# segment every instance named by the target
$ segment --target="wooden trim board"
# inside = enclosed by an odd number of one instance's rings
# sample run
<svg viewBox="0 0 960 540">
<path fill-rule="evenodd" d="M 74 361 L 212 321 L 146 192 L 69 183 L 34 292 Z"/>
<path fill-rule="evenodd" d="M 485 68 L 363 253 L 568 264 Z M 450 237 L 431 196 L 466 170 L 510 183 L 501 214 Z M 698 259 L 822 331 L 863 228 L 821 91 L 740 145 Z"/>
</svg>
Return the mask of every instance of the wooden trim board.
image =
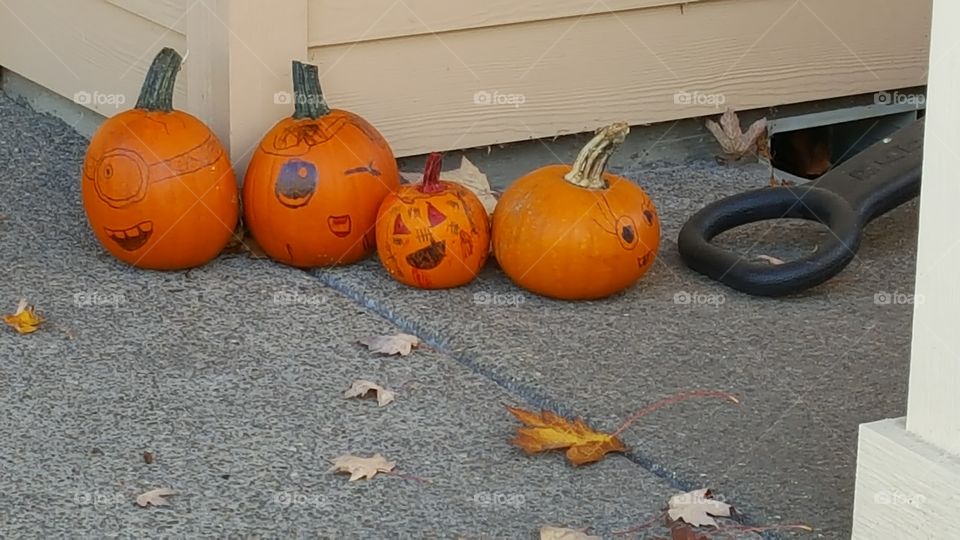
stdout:
<svg viewBox="0 0 960 540">
<path fill-rule="evenodd" d="M 948 454 L 907 431 L 904 418 L 898 418 L 860 425 L 852 535 L 852 540 L 899 539 L 899 540 L 956 538 L 957 534 L 953 516 L 960 504 L 960 458 Z"/>
</svg>

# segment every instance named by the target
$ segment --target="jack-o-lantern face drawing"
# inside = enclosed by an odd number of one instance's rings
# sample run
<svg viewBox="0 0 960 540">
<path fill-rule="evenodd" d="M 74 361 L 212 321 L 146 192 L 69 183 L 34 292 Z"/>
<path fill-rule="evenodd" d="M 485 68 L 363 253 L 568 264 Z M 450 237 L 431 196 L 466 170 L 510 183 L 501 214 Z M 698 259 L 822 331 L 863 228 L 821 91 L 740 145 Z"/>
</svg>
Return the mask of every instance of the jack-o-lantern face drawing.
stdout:
<svg viewBox="0 0 960 540">
<path fill-rule="evenodd" d="M 464 186 L 439 180 L 441 158 L 439 154 L 430 154 L 427 165 L 427 171 L 421 184 L 402 186 L 397 194 L 388 196 L 381 206 L 377 223 L 377 250 L 383 265 L 395 279 L 410 286 L 422 288 L 449 288 L 463 285 L 472 281 L 483 266 L 489 253 L 489 223 L 487 213 L 479 199 Z"/>
<path fill-rule="evenodd" d="M 200 265 L 215 257 L 229 241 L 239 214 L 236 181 L 225 152 L 210 129 L 192 115 L 172 109 L 173 80 L 180 65 L 180 56 L 170 49 L 164 49 L 154 60 L 136 108 L 116 115 L 105 121 L 91 140 L 84 162 L 81 188 L 84 207 L 93 232 L 104 247 L 117 258 L 136 266 L 154 269 L 180 269 Z"/>
<path fill-rule="evenodd" d="M 252 158 L 244 181 L 243 194 L 245 223 L 266 253 L 275 260 L 297 267 L 314 267 L 354 263 L 374 251 L 376 214 L 382 199 L 399 188 L 399 173 L 392 151 L 384 138 L 364 119 L 347 111 L 329 109 L 322 95 L 315 66 L 294 62 L 295 113 L 292 117 L 281 120 L 264 136 Z"/>
<path fill-rule="evenodd" d="M 555 298 L 571 300 L 603 298 L 629 287 L 647 272 L 654 262 L 659 245 L 660 227 L 655 206 L 644 190 L 628 180 L 605 171 L 606 163 L 614 149 L 621 144 L 628 131 L 626 124 L 615 124 L 599 131 L 597 136 L 586 145 L 574 165 L 551 165 L 528 174 L 514 182 L 503 194 L 498 202 L 493 219 L 493 250 L 502 269 L 517 284 L 536 293 Z"/>
</svg>

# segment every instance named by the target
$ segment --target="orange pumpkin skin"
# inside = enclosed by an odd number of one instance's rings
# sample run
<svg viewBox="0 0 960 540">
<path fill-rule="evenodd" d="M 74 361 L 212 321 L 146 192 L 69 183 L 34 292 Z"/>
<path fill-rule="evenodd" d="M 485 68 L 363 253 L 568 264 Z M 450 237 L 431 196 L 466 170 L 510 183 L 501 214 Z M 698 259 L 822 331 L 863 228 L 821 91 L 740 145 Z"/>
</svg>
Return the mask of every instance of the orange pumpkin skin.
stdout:
<svg viewBox="0 0 960 540">
<path fill-rule="evenodd" d="M 215 135 L 201 121 L 185 112 L 153 107 L 150 96 L 146 100 L 142 97 L 137 107 L 114 116 L 104 122 L 92 138 L 84 161 L 81 188 L 83 205 L 90 225 L 99 242 L 115 257 L 137 267 L 161 270 L 174 270 L 199 266 L 215 258 L 230 239 L 237 222 L 239 212 L 237 184 L 227 154 Z M 158 56 L 150 70 L 167 70 L 171 103 L 173 78 L 180 63 L 180 56 L 174 51 L 165 48 Z M 149 74 L 145 94 L 150 94 L 150 78 Z M 159 88 L 158 93 L 167 93 L 167 88 Z"/>
<path fill-rule="evenodd" d="M 299 118 L 292 117 L 281 120 L 264 137 L 254 154 L 247 170 L 243 190 L 244 214 L 245 223 L 264 251 L 274 260 L 300 268 L 350 264 L 369 256 L 375 248 L 375 227 L 378 208 L 385 197 L 399 188 L 399 174 L 395 158 L 387 142 L 373 126 L 357 115 L 347 111 L 326 109 L 325 103 L 323 109 Z M 319 81 L 315 80 L 316 95 L 309 95 L 310 90 L 295 83 L 299 111 L 301 101 L 306 99 L 323 100 L 319 90 Z M 295 63 L 295 72 L 314 68 L 302 76 L 316 78 L 315 67 Z"/>
<path fill-rule="evenodd" d="M 405 185 L 395 194 L 388 195 L 381 206 L 378 214 L 376 232 L 377 250 L 381 263 L 393 278 L 408 286 L 425 289 L 440 289 L 462 286 L 472 281 L 484 265 L 489 254 L 490 231 L 487 212 L 478 197 L 467 188 L 459 184 L 441 181 L 437 177 L 432 192 L 423 192 L 423 184 Z M 439 154 L 433 154 L 428 160 L 428 172 L 424 181 L 429 185 L 430 161 L 436 159 L 436 174 L 439 175 Z"/>
<path fill-rule="evenodd" d="M 586 188 L 572 183 L 564 177 L 572 171 L 570 165 L 552 165 L 537 170 L 517 180 L 502 195 L 493 214 L 493 250 L 501 268 L 518 285 L 539 295 L 566 300 L 582 300 L 603 298 L 630 287 L 646 273 L 655 260 L 660 240 L 660 224 L 654 204 L 643 190 L 625 178 L 601 171 L 604 187 Z"/>
</svg>

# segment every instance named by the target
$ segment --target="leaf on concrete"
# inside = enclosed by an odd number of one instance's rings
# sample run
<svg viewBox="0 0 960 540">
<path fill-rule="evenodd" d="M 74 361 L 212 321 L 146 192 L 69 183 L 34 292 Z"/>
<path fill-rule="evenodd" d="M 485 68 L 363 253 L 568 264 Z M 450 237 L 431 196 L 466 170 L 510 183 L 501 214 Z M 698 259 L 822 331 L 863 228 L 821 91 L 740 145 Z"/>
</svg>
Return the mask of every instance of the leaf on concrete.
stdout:
<svg viewBox="0 0 960 540">
<path fill-rule="evenodd" d="M 741 127 L 739 117 L 732 109 L 728 109 L 721 117 L 719 124 L 711 120 L 706 120 L 706 127 L 714 136 L 720 145 L 724 155 L 739 159 L 751 150 L 757 143 L 759 139 L 766 131 L 766 118 L 755 121 L 744 133 Z"/>
<path fill-rule="evenodd" d="M 489 214 L 493 213 L 497 203 L 496 195 L 492 190 L 487 175 L 463 155 L 461 165 L 459 169 L 442 172 L 440 177 L 444 181 L 461 184 L 471 190 L 480 200 Z M 419 182 L 423 176 L 423 172 L 401 172 L 401 177 L 406 181 L 412 183 Z"/>
<path fill-rule="evenodd" d="M 411 354 L 412 350 L 418 346 L 420 342 L 416 336 L 402 333 L 396 335 L 384 336 L 370 336 L 362 338 L 357 342 L 368 347 L 371 352 L 379 353 L 389 355 L 395 355 L 406 356 Z"/>
<path fill-rule="evenodd" d="M 238 227 L 232 236 L 230 242 L 223 248 L 223 253 L 228 254 L 246 254 L 253 259 L 264 259 L 269 257 L 259 245 L 255 238 L 250 233 L 246 227 Z"/>
<path fill-rule="evenodd" d="M 158 488 L 146 492 L 140 495 L 136 499 L 136 504 L 142 507 L 151 506 L 166 506 L 170 503 L 164 498 L 170 496 L 177 494 L 174 490 L 166 488 Z"/>
<path fill-rule="evenodd" d="M 709 489 L 705 488 L 671 496 L 668 505 L 668 514 L 670 519 L 675 521 L 681 520 L 695 527 L 704 526 L 716 527 L 717 523 L 712 517 L 729 517 L 733 506 L 713 499 Z"/>
<path fill-rule="evenodd" d="M 349 481 L 355 481 L 362 478 L 371 479 L 378 473 L 389 473 L 395 468 L 395 463 L 385 459 L 381 454 L 377 453 L 371 457 L 366 458 L 350 455 L 343 455 L 333 460 L 333 465 L 328 472 L 333 471 L 343 473 L 347 473 L 351 475 Z"/>
<path fill-rule="evenodd" d="M 511 442 L 530 454 L 556 449 L 567 449 L 566 456 L 572 465 L 577 466 L 601 460 L 610 452 L 623 452 L 628 449 L 617 436 L 595 431 L 579 418 L 572 421 L 549 411 L 537 413 L 518 408 L 507 406 L 507 410 L 526 426 L 517 428 L 517 434 Z"/>
<path fill-rule="evenodd" d="M 709 540 L 709 537 L 705 534 L 695 532 L 692 527 L 688 524 L 680 522 L 676 522 L 670 529 L 671 533 L 671 540 Z"/>
<path fill-rule="evenodd" d="M 601 537 L 597 536 L 589 535 L 581 531 L 573 529 L 548 526 L 545 526 L 540 529 L 540 540 L 601 540 Z"/>
<path fill-rule="evenodd" d="M 383 407 L 394 401 L 395 397 L 395 393 L 382 387 L 370 381 L 364 380 L 355 380 L 349 389 L 345 391 L 344 398 L 366 397 L 370 392 L 374 392 L 377 398 L 378 406 Z"/>
<path fill-rule="evenodd" d="M 28 334 L 37 330 L 45 320 L 34 312 L 34 307 L 29 305 L 26 299 L 21 299 L 14 313 L 3 316 L 4 322 L 13 328 L 20 334 Z"/>
</svg>

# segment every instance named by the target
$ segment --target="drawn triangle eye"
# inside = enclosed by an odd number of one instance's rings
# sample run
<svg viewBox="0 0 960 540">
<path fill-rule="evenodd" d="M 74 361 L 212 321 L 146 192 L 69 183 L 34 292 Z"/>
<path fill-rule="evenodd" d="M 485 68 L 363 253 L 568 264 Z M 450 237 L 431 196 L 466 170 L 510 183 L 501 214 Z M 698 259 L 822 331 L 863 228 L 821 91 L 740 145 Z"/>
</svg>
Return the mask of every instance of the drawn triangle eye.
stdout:
<svg viewBox="0 0 960 540">
<path fill-rule="evenodd" d="M 395 235 L 399 235 L 410 234 L 410 231 L 406 225 L 404 224 L 400 215 L 396 215 L 394 223 L 393 232 Z"/>
<path fill-rule="evenodd" d="M 427 216 L 431 227 L 435 227 L 446 220 L 446 216 L 434 207 L 431 203 L 427 202 Z"/>
</svg>

